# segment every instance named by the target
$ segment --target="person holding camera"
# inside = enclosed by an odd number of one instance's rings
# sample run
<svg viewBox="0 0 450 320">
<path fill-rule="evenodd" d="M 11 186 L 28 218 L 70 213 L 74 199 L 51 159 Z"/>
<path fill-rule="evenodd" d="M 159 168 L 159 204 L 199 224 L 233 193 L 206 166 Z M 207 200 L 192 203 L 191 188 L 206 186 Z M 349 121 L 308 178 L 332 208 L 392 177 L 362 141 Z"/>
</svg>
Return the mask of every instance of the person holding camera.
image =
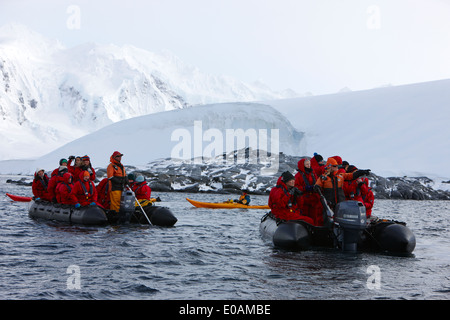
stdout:
<svg viewBox="0 0 450 320">
<path fill-rule="evenodd" d="M 328 158 L 325 168 L 324 174 L 318 178 L 314 187 L 317 192 L 322 192 L 322 193 L 331 209 L 334 211 L 336 204 L 346 200 L 345 194 L 343 189 L 344 181 L 356 179 L 364 175 L 369 175 L 371 170 L 358 170 L 352 173 L 339 173 L 339 167 L 338 162 L 333 158 Z"/>
</svg>

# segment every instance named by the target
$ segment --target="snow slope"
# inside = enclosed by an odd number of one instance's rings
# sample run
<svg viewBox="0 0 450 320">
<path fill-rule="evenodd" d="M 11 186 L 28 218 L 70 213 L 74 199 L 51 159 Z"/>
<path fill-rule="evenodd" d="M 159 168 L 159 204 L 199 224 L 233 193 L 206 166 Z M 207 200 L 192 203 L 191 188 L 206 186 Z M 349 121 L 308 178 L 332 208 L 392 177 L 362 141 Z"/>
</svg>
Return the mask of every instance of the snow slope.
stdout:
<svg viewBox="0 0 450 320">
<path fill-rule="evenodd" d="M 227 151 L 227 143 L 231 145 L 228 151 L 233 151 L 249 145 L 250 138 L 246 138 L 244 146 L 238 146 L 238 139 L 233 135 L 232 140 L 227 137 L 227 130 L 239 134 L 237 129 L 241 129 L 248 134 L 255 133 L 256 141 L 255 149 L 259 147 L 277 154 L 280 150 L 292 154 L 298 154 L 302 148 L 303 133 L 294 129 L 286 118 L 270 106 L 252 103 L 223 103 L 225 104 L 208 105 L 164 112 L 138 117 L 118 122 L 71 142 L 36 160 L 16 162 L 12 161 L 0 161 L 0 173 L 16 173 L 29 174 L 34 172 L 37 167 L 41 167 L 47 170 L 57 167 L 59 159 L 68 157 L 72 155 L 89 155 L 94 166 L 99 167 L 106 167 L 109 163 L 110 156 L 116 149 L 124 154 L 123 163 L 129 165 L 144 166 L 152 160 L 161 158 L 190 159 L 195 156 L 215 157 Z M 279 137 L 280 146 L 272 146 L 269 139 Z M 261 129 L 268 130 L 260 134 Z"/>
<path fill-rule="evenodd" d="M 431 82 L 381 88 L 369 90 L 303 98 L 272 101 L 267 103 L 286 116 L 295 128 L 305 133 L 306 148 L 302 153 L 310 155 L 317 151 L 325 157 L 337 155 L 361 168 L 369 168 L 378 174 L 384 176 L 436 176 L 450 178 L 450 167 L 447 162 L 450 157 L 450 79 Z"/>
</svg>

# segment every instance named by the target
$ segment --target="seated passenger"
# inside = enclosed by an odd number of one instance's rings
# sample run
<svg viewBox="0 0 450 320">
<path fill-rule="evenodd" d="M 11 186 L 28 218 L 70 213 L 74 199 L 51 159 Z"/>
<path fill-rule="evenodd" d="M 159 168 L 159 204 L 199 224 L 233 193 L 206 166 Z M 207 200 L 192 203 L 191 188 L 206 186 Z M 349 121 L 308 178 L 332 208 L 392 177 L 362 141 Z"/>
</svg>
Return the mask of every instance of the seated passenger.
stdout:
<svg viewBox="0 0 450 320">
<path fill-rule="evenodd" d="M 78 202 L 76 197 L 72 194 L 72 190 L 74 186 L 72 174 L 68 173 L 63 174 L 62 181 L 57 185 L 56 190 L 56 196 L 57 202 L 62 204 L 69 205 L 74 205 Z"/>
<path fill-rule="evenodd" d="M 145 176 L 139 175 L 136 179 L 136 180 L 132 187 L 132 191 L 134 192 L 137 199 L 140 200 L 150 200 L 151 196 L 151 189 L 148 185 L 144 177 Z"/>
<path fill-rule="evenodd" d="M 56 195 L 56 188 L 59 183 L 63 181 L 63 175 L 68 172 L 68 168 L 67 165 L 62 164 L 58 169 L 58 171 L 55 175 L 55 170 L 53 171 L 52 176 L 49 181 L 48 188 L 48 192 L 50 196 L 51 201 L 53 202 L 57 202 Z"/>
<path fill-rule="evenodd" d="M 310 217 L 314 222 L 315 226 L 323 226 L 323 207 L 320 198 L 319 194 L 314 191 L 314 186 L 318 178 L 311 167 L 311 163 L 309 159 L 303 158 L 298 163 L 298 171 L 295 176 L 295 186 L 299 189 L 302 194 L 298 200 L 298 205 L 303 215 Z"/>
<path fill-rule="evenodd" d="M 97 199 L 98 204 L 104 208 L 105 209 L 110 209 L 110 199 L 108 190 L 109 186 L 109 181 L 106 177 L 100 181 L 100 182 L 96 187 L 97 191 L 97 195 L 98 201 Z"/>
<path fill-rule="evenodd" d="M 96 173 L 90 161 L 90 157 L 86 155 L 82 157 L 81 158 L 82 163 L 80 168 L 84 171 L 88 171 L 90 175 L 90 179 L 91 181 L 95 181 L 96 177 Z"/>
<path fill-rule="evenodd" d="M 51 196 L 48 191 L 49 178 L 48 177 L 44 170 L 45 169 L 38 168 L 35 173 L 34 178 L 32 185 L 32 191 L 35 198 L 36 199 L 38 199 L 46 201 L 52 201 Z"/>
<path fill-rule="evenodd" d="M 323 158 L 322 156 L 316 153 L 314 153 L 314 156 L 310 159 L 311 163 L 311 167 L 316 175 L 317 176 L 319 176 L 323 174 L 324 173 L 324 169 Z"/>
<path fill-rule="evenodd" d="M 356 179 L 361 176 L 370 174 L 370 170 L 357 170 L 352 173 L 339 173 L 338 170 L 339 170 L 337 161 L 333 158 L 328 158 L 325 173 L 316 180 L 315 188 L 318 192 L 322 192 L 330 208 L 334 211 L 336 204 L 346 200 L 343 188 L 345 180 L 349 180 Z"/>
<path fill-rule="evenodd" d="M 83 171 L 80 175 L 80 180 L 76 182 L 73 189 L 72 188 L 72 193 L 77 199 L 76 207 L 91 205 L 96 205 L 97 197 L 97 192 L 96 188 L 94 184 L 90 179 L 90 173 L 87 171 Z"/>
<path fill-rule="evenodd" d="M 81 173 L 82 169 L 81 170 L 82 162 L 81 158 L 80 156 L 74 157 L 76 156 L 71 156 L 69 157 L 68 166 L 68 170 L 72 175 L 73 183 L 74 183 L 79 180 L 79 174 Z M 72 165 L 72 161 L 75 160 L 74 165 Z"/>
<path fill-rule="evenodd" d="M 269 197 L 268 204 L 271 209 L 272 214 L 276 217 L 280 219 L 287 220 L 303 220 L 308 223 L 313 224 L 313 220 L 309 217 L 302 215 L 300 210 L 298 206 L 298 198 L 302 193 L 294 186 L 295 182 L 295 178 L 290 172 L 286 171 L 278 179 L 276 187 L 272 188 Z"/>
<path fill-rule="evenodd" d="M 371 217 L 371 213 L 374 203 L 374 195 L 369 186 L 369 180 L 366 178 L 361 177 L 349 181 L 345 181 L 343 187 L 346 200 L 354 200 L 363 203 L 366 209 L 366 217 L 369 218 Z M 357 167 L 350 165 L 347 171 L 351 173 L 357 171 Z"/>
</svg>

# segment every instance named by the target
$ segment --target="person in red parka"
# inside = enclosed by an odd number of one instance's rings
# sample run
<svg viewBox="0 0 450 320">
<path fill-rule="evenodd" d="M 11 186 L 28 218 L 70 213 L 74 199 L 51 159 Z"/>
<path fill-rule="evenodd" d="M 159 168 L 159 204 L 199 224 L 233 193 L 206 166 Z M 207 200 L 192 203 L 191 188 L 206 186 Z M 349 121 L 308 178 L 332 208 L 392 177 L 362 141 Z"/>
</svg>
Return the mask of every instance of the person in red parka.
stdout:
<svg viewBox="0 0 450 320">
<path fill-rule="evenodd" d="M 79 180 L 79 176 L 80 174 L 83 170 L 81 169 L 82 163 L 81 157 L 80 156 L 74 157 L 76 156 L 70 156 L 68 162 L 68 170 L 72 175 L 73 183 L 74 183 Z M 74 165 L 72 165 L 72 161 L 74 160 Z"/>
<path fill-rule="evenodd" d="M 314 191 L 314 186 L 317 180 L 317 177 L 311 167 L 311 163 L 309 159 L 303 158 L 298 163 L 298 171 L 295 177 L 295 186 L 303 193 L 300 197 L 298 205 L 303 215 L 310 217 L 313 221 L 315 226 L 323 226 L 323 207 L 321 203 L 319 194 Z"/>
<path fill-rule="evenodd" d="M 32 191 L 35 198 L 36 199 L 38 199 L 46 201 L 51 201 L 52 199 L 50 194 L 48 191 L 49 178 L 48 177 L 44 170 L 45 169 L 40 169 L 40 168 L 36 170 L 32 184 Z"/>
<path fill-rule="evenodd" d="M 331 158 L 335 159 L 338 165 L 338 172 L 336 173 L 346 173 L 346 171 L 343 167 L 343 162 L 341 157 L 339 156 L 334 156 Z"/>
<path fill-rule="evenodd" d="M 323 174 L 325 169 L 325 167 L 323 163 L 323 157 L 320 155 L 316 153 L 314 153 L 314 155 L 311 159 L 311 167 L 316 175 L 317 176 L 319 176 Z"/>
<path fill-rule="evenodd" d="M 95 181 L 96 177 L 96 173 L 94 168 L 92 166 L 89 155 L 88 157 L 86 154 L 85 156 L 81 157 L 82 165 L 81 164 L 81 169 L 89 172 L 91 181 Z"/>
<path fill-rule="evenodd" d="M 96 187 L 97 191 L 97 200 L 99 205 L 108 210 L 110 209 L 110 205 L 109 188 L 109 182 L 108 178 L 103 178 L 100 182 Z"/>
<path fill-rule="evenodd" d="M 370 174 L 370 169 L 364 170 L 357 170 L 352 173 L 338 173 L 338 165 L 335 159 L 330 157 L 327 161 L 327 168 L 324 174 L 320 177 L 317 180 L 314 188 L 319 192 L 322 192 L 330 207 L 334 212 L 336 204 L 346 200 L 345 194 L 343 189 L 344 181 L 347 180 L 351 180 L 359 178 L 361 176 Z"/>
<path fill-rule="evenodd" d="M 87 171 L 83 171 L 80 175 L 80 180 L 76 182 L 72 190 L 72 194 L 77 198 L 77 202 L 76 207 L 83 206 L 92 205 L 96 205 L 97 197 L 97 192 L 96 188 L 94 184 L 90 179 L 90 173 Z"/>
<path fill-rule="evenodd" d="M 309 217 L 302 215 L 298 206 L 298 198 L 301 194 L 299 190 L 295 186 L 295 178 L 289 171 L 285 171 L 278 179 L 276 187 L 272 188 L 269 197 L 268 204 L 271 209 L 272 214 L 276 217 L 280 219 L 287 220 L 303 220 L 308 223 L 313 224 L 313 220 Z"/>
<path fill-rule="evenodd" d="M 72 194 L 72 190 L 74 186 L 72 174 L 67 172 L 63 175 L 62 180 L 57 186 L 56 189 L 56 196 L 57 202 L 62 204 L 69 205 L 75 205 L 78 201 L 76 197 Z"/>
<path fill-rule="evenodd" d="M 57 202 L 56 195 L 56 188 L 59 183 L 63 181 L 63 175 L 68 172 L 67 162 L 66 161 L 66 165 L 61 165 L 57 170 L 56 172 L 56 168 L 52 173 L 52 175 L 49 181 L 48 188 L 48 192 L 50 196 L 51 201 L 56 202 Z"/>
<path fill-rule="evenodd" d="M 369 186 L 369 180 L 366 178 L 361 177 L 349 181 L 345 181 L 343 187 L 346 200 L 354 200 L 363 203 L 366 209 L 366 217 L 369 218 L 371 217 L 371 213 L 374 203 L 374 195 Z M 354 173 L 358 169 L 352 165 L 348 167 L 347 172 Z"/>
<path fill-rule="evenodd" d="M 132 186 L 132 190 L 135 194 L 136 198 L 139 200 L 150 200 L 151 194 L 151 189 L 148 185 L 145 179 L 142 175 L 139 175 L 136 179 L 134 184 Z"/>
</svg>

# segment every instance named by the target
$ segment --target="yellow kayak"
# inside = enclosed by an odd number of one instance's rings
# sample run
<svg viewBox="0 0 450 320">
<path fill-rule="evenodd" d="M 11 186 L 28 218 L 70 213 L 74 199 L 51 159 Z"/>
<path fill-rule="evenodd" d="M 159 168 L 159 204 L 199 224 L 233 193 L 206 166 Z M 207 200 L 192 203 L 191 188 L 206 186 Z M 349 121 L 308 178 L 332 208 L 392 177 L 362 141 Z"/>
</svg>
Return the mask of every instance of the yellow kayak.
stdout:
<svg viewBox="0 0 450 320">
<path fill-rule="evenodd" d="M 268 205 L 257 206 L 245 205 L 238 203 L 233 202 L 233 203 L 228 202 L 216 203 L 201 202 L 193 200 L 186 198 L 186 200 L 190 202 L 193 206 L 200 208 L 209 208 L 236 209 L 269 209 Z"/>
</svg>

